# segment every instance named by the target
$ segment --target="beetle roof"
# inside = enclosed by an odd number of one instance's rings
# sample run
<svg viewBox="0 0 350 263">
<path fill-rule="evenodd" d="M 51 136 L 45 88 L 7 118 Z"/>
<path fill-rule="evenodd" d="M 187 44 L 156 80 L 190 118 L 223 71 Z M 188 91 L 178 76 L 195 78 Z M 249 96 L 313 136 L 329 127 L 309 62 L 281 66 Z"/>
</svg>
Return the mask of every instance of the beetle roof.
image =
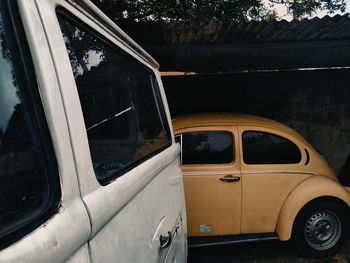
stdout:
<svg viewBox="0 0 350 263">
<path fill-rule="evenodd" d="M 305 139 L 299 134 L 295 131 L 285 125 L 270 119 L 265 118 L 256 116 L 239 114 L 223 113 L 210 113 L 206 114 L 198 114 L 179 116 L 176 117 L 172 120 L 173 124 L 173 128 L 176 134 L 179 130 L 187 128 L 195 127 L 210 126 L 228 126 L 226 125 L 235 126 L 235 125 L 242 126 L 250 126 L 263 127 L 278 130 L 286 133 L 303 141 L 307 143 Z"/>
</svg>

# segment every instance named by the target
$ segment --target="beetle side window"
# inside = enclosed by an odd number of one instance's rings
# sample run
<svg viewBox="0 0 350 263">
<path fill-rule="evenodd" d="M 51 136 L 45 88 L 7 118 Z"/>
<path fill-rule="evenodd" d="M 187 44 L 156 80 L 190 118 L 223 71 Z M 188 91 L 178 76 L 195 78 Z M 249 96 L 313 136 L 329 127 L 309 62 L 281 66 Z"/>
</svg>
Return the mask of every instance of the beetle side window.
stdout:
<svg viewBox="0 0 350 263">
<path fill-rule="evenodd" d="M 243 159 L 246 164 L 290 164 L 299 163 L 301 160 L 301 153 L 298 147 L 293 143 L 287 139 L 279 136 L 268 133 L 257 131 L 247 131 L 243 133 Z"/>
<path fill-rule="evenodd" d="M 5 246 L 31 231 L 47 219 L 57 207 L 60 198 L 57 168 L 50 138 L 35 81 L 29 54 L 23 30 L 19 22 L 17 11 L 14 6 L 7 5 L 0 1 L 0 247 Z"/>
<path fill-rule="evenodd" d="M 228 132 L 194 132 L 190 133 L 186 133 L 182 134 L 182 164 L 226 164 L 234 162 L 234 150 L 233 135 Z"/>
<path fill-rule="evenodd" d="M 101 184 L 105 184 L 114 179 L 156 153 L 171 145 L 171 136 L 162 104 L 156 79 L 152 71 L 131 56 L 90 29 L 72 20 L 71 16 L 58 11 L 59 21 L 69 55 L 80 99 L 95 173 L 98 180 Z"/>
</svg>

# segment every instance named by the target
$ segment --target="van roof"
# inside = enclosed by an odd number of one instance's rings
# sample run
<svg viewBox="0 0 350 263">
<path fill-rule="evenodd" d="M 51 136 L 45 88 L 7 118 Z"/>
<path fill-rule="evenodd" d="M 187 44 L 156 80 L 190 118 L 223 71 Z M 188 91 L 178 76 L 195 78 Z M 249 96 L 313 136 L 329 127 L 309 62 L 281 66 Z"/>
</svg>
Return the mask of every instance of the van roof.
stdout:
<svg viewBox="0 0 350 263">
<path fill-rule="evenodd" d="M 149 54 L 139 45 L 120 28 L 108 17 L 97 7 L 89 0 L 64 0 L 70 3 L 73 7 L 77 8 L 77 5 L 89 14 L 90 18 L 94 20 L 103 26 L 105 30 L 106 30 L 117 38 L 141 57 L 141 58 L 154 67 L 158 69 L 159 65 L 153 58 L 150 54 Z"/>
</svg>

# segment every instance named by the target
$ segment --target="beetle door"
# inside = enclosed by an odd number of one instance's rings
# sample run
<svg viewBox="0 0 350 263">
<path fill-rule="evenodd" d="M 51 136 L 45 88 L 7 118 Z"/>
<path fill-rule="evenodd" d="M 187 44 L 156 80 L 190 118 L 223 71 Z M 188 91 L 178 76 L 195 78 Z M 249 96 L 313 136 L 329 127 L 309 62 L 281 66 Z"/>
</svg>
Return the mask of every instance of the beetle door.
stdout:
<svg viewBox="0 0 350 263">
<path fill-rule="evenodd" d="M 274 232 L 280 209 L 291 191 L 302 181 L 306 179 L 311 174 L 306 171 L 305 165 L 307 157 L 300 149 L 303 149 L 303 144 L 291 136 L 280 131 L 266 128 L 256 127 L 239 127 L 242 157 L 241 165 L 242 177 L 242 233 L 251 233 Z"/>
<path fill-rule="evenodd" d="M 185 194 L 188 219 L 188 230 L 189 236 L 206 236 L 227 235 L 240 233 L 241 188 L 238 152 L 236 145 L 237 141 L 237 132 L 235 127 L 201 127 L 199 128 L 182 130 L 180 137 L 182 148 L 182 169 L 184 177 Z"/>
</svg>

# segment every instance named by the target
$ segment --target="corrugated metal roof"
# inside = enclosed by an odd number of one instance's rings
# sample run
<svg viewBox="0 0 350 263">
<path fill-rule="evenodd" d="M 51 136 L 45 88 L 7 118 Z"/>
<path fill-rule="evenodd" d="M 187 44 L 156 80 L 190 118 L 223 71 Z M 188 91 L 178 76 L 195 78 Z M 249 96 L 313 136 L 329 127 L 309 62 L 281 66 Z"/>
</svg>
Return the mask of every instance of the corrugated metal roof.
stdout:
<svg viewBox="0 0 350 263">
<path fill-rule="evenodd" d="M 191 71 L 208 72 L 254 70 L 271 70 L 305 68 L 342 67 L 350 66 L 350 21 L 349 14 L 341 16 L 337 15 L 333 17 L 326 16 L 322 18 L 305 19 L 300 21 L 294 20 L 290 22 L 284 21 L 267 21 L 243 23 L 238 24 L 230 22 L 218 21 L 212 21 L 196 24 L 153 22 L 119 23 L 122 28 L 160 63 L 162 71 Z"/>
</svg>

